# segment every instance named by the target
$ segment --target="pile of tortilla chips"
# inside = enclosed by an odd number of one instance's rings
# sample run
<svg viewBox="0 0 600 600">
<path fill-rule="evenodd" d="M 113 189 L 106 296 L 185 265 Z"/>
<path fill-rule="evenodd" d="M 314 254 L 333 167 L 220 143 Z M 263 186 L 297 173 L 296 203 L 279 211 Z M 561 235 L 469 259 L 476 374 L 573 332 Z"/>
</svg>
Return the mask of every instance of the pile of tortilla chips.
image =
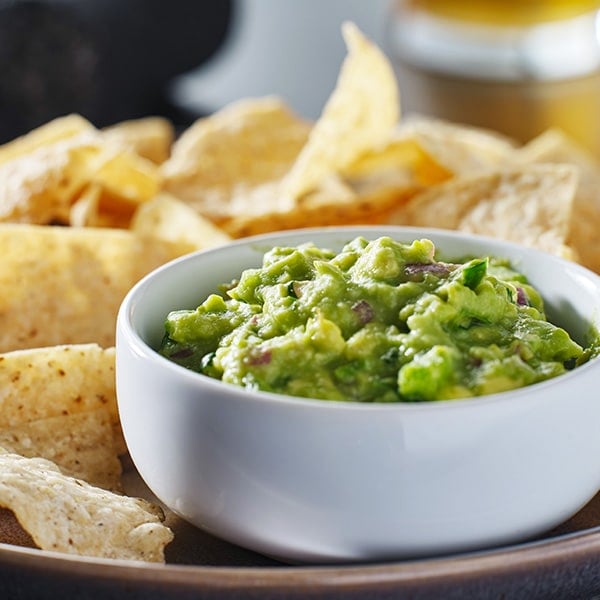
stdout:
<svg viewBox="0 0 600 600">
<path fill-rule="evenodd" d="M 560 131 L 549 131 L 524 146 L 493 132 L 416 116 L 401 117 L 397 83 L 387 58 L 350 23 L 342 29 L 349 49 L 336 86 L 318 121 L 312 125 L 294 116 L 284 102 L 274 98 L 246 99 L 194 124 L 173 144 L 170 156 L 161 166 L 164 188 L 234 237 L 297 227 L 363 223 L 379 223 L 449 228 L 504 238 L 578 260 L 588 267 L 600 271 L 600 240 L 596 233 L 600 219 L 600 164 Z"/>
<path fill-rule="evenodd" d="M 144 274 L 175 257 L 251 234 L 302 227 L 378 223 L 449 228 L 503 238 L 565 256 L 600 272 L 600 166 L 595 158 L 560 131 L 548 131 L 523 146 L 496 133 L 421 117 L 403 117 L 395 74 L 386 56 L 350 22 L 342 27 L 348 51 L 334 90 L 315 124 L 299 117 L 279 97 L 245 99 L 199 120 L 177 137 L 171 124 L 163 118 L 138 119 L 100 130 L 76 114 L 60 118 L 0 147 L 0 288 L 0 537 L 8 529 L 1 522 L 11 518 L 22 530 L 9 540 L 45 549 L 92 556 L 161 561 L 172 535 L 156 505 L 123 495 L 121 459 L 126 450 L 119 424 L 114 383 L 114 332 L 117 310 L 125 294 Z"/>
</svg>

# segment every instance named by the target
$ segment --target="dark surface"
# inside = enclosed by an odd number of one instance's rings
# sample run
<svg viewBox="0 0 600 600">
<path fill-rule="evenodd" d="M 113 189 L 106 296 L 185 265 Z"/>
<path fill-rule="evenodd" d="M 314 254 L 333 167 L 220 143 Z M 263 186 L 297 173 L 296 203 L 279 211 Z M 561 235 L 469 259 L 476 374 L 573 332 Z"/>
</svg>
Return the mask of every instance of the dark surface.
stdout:
<svg viewBox="0 0 600 600">
<path fill-rule="evenodd" d="M 43 599 L 68 598 L 74 600 L 106 600 L 115 598 L 187 600 L 193 598 L 222 599 L 245 598 L 251 599 L 308 598 L 409 598 L 419 600 L 442 598 L 449 600 L 501 598 L 539 600 L 592 598 L 600 592 L 600 573 L 598 569 L 600 546 L 597 539 L 586 536 L 534 549 L 528 548 L 470 557 L 359 567 L 316 568 L 312 567 L 214 567 L 138 566 L 60 559 L 48 556 L 36 557 L 31 550 L 14 550 L 10 553 L 0 547 L 0 597 L 14 599 Z"/>
<path fill-rule="evenodd" d="M 10 140 L 56 117 L 73 112 L 81 114 L 100 127 L 131 118 L 153 115 L 167 116 L 177 125 L 185 125 L 198 115 L 184 114 L 170 105 L 167 96 L 168 83 L 175 76 L 201 65 L 221 47 L 229 31 L 234 0 L 219 0 L 215 2 L 197 2 L 193 0 L 11 0 L 0 0 L 0 143 Z"/>
</svg>

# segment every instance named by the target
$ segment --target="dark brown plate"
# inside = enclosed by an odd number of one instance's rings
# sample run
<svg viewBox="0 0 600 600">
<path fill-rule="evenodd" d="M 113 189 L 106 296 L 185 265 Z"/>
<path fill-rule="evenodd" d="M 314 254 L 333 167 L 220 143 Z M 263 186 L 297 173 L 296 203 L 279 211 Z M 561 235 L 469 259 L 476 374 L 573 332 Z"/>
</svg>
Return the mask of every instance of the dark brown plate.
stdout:
<svg viewBox="0 0 600 600">
<path fill-rule="evenodd" d="M 162 565 L 72 557 L 9 544 L 0 544 L 0 598 L 8 599 L 133 600 L 242 599 L 348 598 L 373 599 L 409 598 L 413 600 L 438 599 L 516 599 L 539 600 L 592 598 L 600 593 L 600 493 L 573 518 L 542 538 L 525 543 L 481 552 L 429 559 L 369 565 L 325 566 L 289 566 L 222 541 L 187 524 L 170 513 L 166 519 L 175 532 L 175 540 L 167 549 L 167 564 Z M 129 492 L 136 495 L 149 496 L 136 474 L 130 474 L 126 483 Z"/>
</svg>

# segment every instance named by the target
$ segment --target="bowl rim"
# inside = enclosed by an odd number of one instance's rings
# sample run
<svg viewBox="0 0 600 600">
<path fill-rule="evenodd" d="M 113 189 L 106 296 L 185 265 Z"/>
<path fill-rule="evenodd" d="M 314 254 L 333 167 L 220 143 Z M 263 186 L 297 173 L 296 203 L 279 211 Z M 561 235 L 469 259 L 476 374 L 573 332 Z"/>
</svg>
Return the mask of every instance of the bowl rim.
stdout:
<svg viewBox="0 0 600 600">
<path fill-rule="evenodd" d="M 427 227 L 383 225 L 352 225 L 346 226 L 311 227 L 278 231 L 236 239 L 221 245 L 195 251 L 172 260 L 147 273 L 128 291 L 119 308 L 117 319 L 117 334 L 116 351 L 118 356 L 122 343 L 127 343 L 140 355 L 156 364 L 157 368 L 172 370 L 175 375 L 188 379 L 192 385 L 203 385 L 221 392 L 226 391 L 236 396 L 253 398 L 255 402 L 283 404 L 322 410 L 376 412 L 383 411 L 420 412 L 462 409 L 466 406 L 478 406 L 513 400 L 522 402 L 540 396 L 547 387 L 568 386 L 571 379 L 580 377 L 589 370 L 596 370 L 600 378 L 600 355 L 568 372 L 549 379 L 515 389 L 478 396 L 444 400 L 393 403 L 377 402 L 365 403 L 347 400 L 336 401 L 288 395 L 280 393 L 245 388 L 210 377 L 177 364 L 161 355 L 144 340 L 134 327 L 132 321 L 132 308 L 147 286 L 164 272 L 184 263 L 194 263 L 203 257 L 244 246 L 264 244 L 274 239 L 308 235 L 312 233 L 335 233 L 360 235 L 360 231 L 371 233 L 381 231 L 396 232 L 406 234 L 419 232 L 421 238 L 427 237 L 427 233 L 457 240 L 465 239 L 484 244 L 492 244 L 498 248 L 508 248 L 529 254 L 542 256 L 580 274 L 600 288 L 600 275 L 579 264 L 536 248 L 501 239 L 465 232 Z M 117 364 L 117 378 L 120 371 Z"/>
</svg>

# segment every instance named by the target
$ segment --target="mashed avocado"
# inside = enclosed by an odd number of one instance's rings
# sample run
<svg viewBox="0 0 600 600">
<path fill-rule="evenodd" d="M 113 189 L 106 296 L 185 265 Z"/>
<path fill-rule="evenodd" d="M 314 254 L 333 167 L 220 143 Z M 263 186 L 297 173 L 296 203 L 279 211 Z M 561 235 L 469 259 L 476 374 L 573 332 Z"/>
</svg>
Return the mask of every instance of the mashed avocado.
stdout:
<svg viewBox="0 0 600 600">
<path fill-rule="evenodd" d="M 195 310 L 179 310 L 168 314 L 160 353 L 185 367 L 238 386 L 313 398 L 367 402 L 412 402 L 470 397 L 517 388 L 560 375 L 586 357 L 584 349 L 570 338 L 566 331 L 546 321 L 541 295 L 505 261 L 493 258 L 477 258 L 456 263 L 437 261 L 433 243 L 425 238 L 405 245 L 385 236 L 370 242 L 359 236 L 337 253 L 308 244 L 297 247 L 276 247 L 265 254 L 262 268 L 247 270 L 221 294 L 212 294 Z"/>
</svg>

